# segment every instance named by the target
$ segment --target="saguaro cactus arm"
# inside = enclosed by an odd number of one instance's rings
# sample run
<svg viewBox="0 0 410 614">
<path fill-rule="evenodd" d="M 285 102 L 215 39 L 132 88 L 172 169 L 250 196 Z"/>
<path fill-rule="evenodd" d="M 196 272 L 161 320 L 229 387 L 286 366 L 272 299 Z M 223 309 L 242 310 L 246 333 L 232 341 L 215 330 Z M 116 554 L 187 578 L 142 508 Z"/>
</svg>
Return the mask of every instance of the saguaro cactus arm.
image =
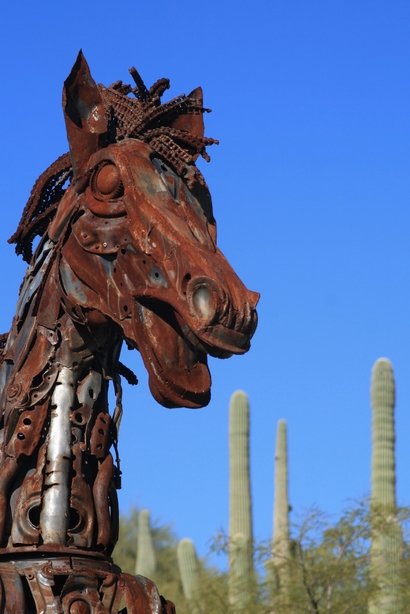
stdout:
<svg viewBox="0 0 410 614">
<path fill-rule="evenodd" d="M 398 614 L 400 610 L 398 591 L 400 576 L 400 561 L 402 554 L 402 540 L 401 529 L 396 516 L 395 438 L 394 419 L 395 397 L 395 384 L 393 371 L 391 363 L 385 358 L 377 360 L 373 368 L 371 387 L 371 402 L 373 410 L 372 423 L 372 453 L 371 498 L 373 531 L 371 549 L 371 571 L 372 579 L 379 587 L 378 595 L 369 606 L 369 614 Z"/>
<path fill-rule="evenodd" d="M 250 432 L 249 405 L 247 395 L 241 391 L 236 391 L 231 398 L 230 406 L 229 427 L 230 469 L 230 517 L 229 532 L 230 536 L 241 532 L 247 540 L 252 541 L 252 510 L 250 486 L 249 436 Z"/>
<path fill-rule="evenodd" d="M 393 371 L 391 363 L 385 358 L 377 360 L 373 368 L 371 387 L 371 402 L 373 410 L 372 421 L 372 455 L 371 496 L 373 504 L 389 505 L 395 508 L 396 502 L 395 487 L 396 483 L 395 462 L 395 443 L 394 420 L 395 396 L 395 384 Z"/>
<path fill-rule="evenodd" d="M 138 519 L 138 536 L 137 553 L 135 573 L 148 577 L 152 577 L 156 570 L 156 557 L 150 526 L 150 511 L 144 508 L 139 514 Z"/>
<path fill-rule="evenodd" d="M 185 538 L 178 543 L 177 550 L 177 558 L 184 595 L 188 602 L 190 614 L 200 614 L 201 610 L 200 604 L 201 600 L 201 591 L 198 567 L 197 559 L 194 545 L 191 539 Z"/>
<path fill-rule="evenodd" d="M 274 507 L 274 514 L 273 523 L 274 527 L 273 536 L 273 561 L 278 571 L 279 581 L 282 586 L 287 583 L 288 578 L 287 569 L 290 553 L 289 515 L 288 480 L 287 437 L 287 428 L 285 420 L 279 420 L 277 427 L 276 449 L 275 456 L 275 484 Z"/>
<path fill-rule="evenodd" d="M 237 391 L 231 396 L 229 422 L 230 476 L 230 512 L 229 535 L 229 600 L 232 612 L 242 612 L 247 606 L 253 582 L 253 558 L 252 509 L 250 485 L 249 438 L 250 426 L 248 397 L 243 391 Z"/>
</svg>

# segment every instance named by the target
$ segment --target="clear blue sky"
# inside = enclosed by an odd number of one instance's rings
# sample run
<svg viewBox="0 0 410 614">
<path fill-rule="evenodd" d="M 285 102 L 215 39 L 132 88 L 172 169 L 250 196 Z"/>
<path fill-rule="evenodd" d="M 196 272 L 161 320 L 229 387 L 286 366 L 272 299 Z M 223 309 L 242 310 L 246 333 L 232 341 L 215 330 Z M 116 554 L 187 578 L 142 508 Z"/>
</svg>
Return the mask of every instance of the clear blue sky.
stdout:
<svg viewBox="0 0 410 614">
<path fill-rule="evenodd" d="M 397 377 L 397 486 L 399 502 L 410 504 L 410 244 L 410 36 L 410 3 L 403 1 L 262 0 L 189 3 L 177 0 L 98 2 L 22 2 L 4 2 L 1 9 L 1 94 L 2 140 L 0 169 L 2 210 L 0 245 L 3 275 L 0 332 L 8 331 L 25 267 L 5 241 L 13 233 L 34 181 L 67 147 L 61 108 L 61 88 L 81 47 L 96 81 L 107 85 L 118 79 L 128 80 L 128 67 L 135 65 L 149 86 L 160 77 L 171 78 L 171 97 L 201 85 L 212 114 L 206 116 L 206 134 L 220 140 L 220 146 L 211 148 L 212 163 L 201 165 L 212 192 L 221 248 L 250 289 L 261 292 L 259 327 L 248 355 L 224 361 L 210 359 L 214 391 L 209 407 L 199 411 L 163 409 L 151 400 L 143 367 L 136 353 L 125 352 L 124 361 L 138 373 L 140 385 L 126 390 L 120 449 L 124 474 L 120 502 L 125 513 L 132 504 L 150 508 L 153 516 L 172 522 L 179 537 L 192 537 L 201 555 L 207 551 L 207 542 L 221 527 L 228 529 L 228 404 L 231 393 L 240 387 L 250 395 L 252 430 L 252 482 L 255 536 L 268 539 L 272 529 L 273 463 L 276 423 L 282 417 L 289 423 L 290 499 L 296 512 L 313 504 L 335 514 L 348 500 L 370 492 L 370 425 L 369 384 L 372 365 L 381 355 L 391 359 Z"/>
</svg>

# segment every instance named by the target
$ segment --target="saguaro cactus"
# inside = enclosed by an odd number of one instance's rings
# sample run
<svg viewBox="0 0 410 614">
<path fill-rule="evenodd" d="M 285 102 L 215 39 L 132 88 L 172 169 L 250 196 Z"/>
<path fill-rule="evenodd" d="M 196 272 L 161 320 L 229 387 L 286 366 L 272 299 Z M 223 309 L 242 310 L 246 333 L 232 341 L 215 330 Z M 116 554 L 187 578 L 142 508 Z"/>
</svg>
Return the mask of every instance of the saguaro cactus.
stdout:
<svg viewBox="0 0 410 614">
<path fill-rule="evenodd" d="M 150 526 L 150 512 L 146 508 L 140 511 L 138 518 L 138 534 L 137 553 L 135 573 L 151 578 L 154 574 L 156 570 L 156 557 Z"/>
<path fill-rule="evenodd" d="M 185 538 L 178 543 L 177 550 L 177 558 L 184 595 L 187 600 L 190 614 L 200 614 L 201 610 L 201 591 L 198 566 L 194 544 L 191 539 Z"/>
<path fill-rule="evenodd" d="M 229 599 L 232 612 L 240 612 L 246 608 L 253 580 L 252 515 L 250 484 L 249 441 L 249 404 L 245 392 L 237 391 L 231 396 L 229 422 L 230 476 L 230 487 L 229 564 L 230 568 L 229 579 Z"/>
<path fill-rule="evenodd" d="M 373 531 L 371 555 L 372 559 L 372 578 L 379 588 L 377 596 L 370 605 L 369 610 L 370 614 L 395 614 L 399 612 L 398 587 L 402 540 L 401 535 L 401 528 L 397 521 L 396 514 L 395 434 L 394 429 L 395 385 L 392 364 L 386 359 L 378 359 L 373 368 L 371 387 L 371 402 L 373 410 L 372 429 L 372 463 L 371 486 L 371 502 L 373 521 Z"/>
<path fill-rule="evenodd" d="M 279 420 L 277 427 L 276 449 L 275 456 L 275 478 L 274 511 L 273 524 L 274 528 L 273 535 L 273 563 L 279 583 L 279 587 L 285 589 L 289 582 L 289 578 L 288 565 L 290 554 L 289 514 L 288 481 L 287 440 L 287 428 L 285 420 Z"/>
</svg>

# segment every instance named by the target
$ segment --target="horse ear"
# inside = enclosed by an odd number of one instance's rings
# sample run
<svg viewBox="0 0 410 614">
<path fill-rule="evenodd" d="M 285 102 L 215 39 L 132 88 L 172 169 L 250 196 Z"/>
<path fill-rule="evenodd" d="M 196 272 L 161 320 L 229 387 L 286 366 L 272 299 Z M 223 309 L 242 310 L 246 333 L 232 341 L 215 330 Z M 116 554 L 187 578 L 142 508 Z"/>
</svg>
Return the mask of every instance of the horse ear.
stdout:
<svg viewBox="0 0 410 614">
<path fill-rule="evenodd" d="M 100 92 L 92 77 L 87 63 L 81 50 L 68 77 L 64 83 L 63 94 L 63 108 L 73 170 L 75 190 L 81 192 L 86 183 L 85 169 L 90 156 L 106 144 L 107 122 Z"/>
<path fill-rule="evenodd" d="M 179 115 L 172 124 L 172 128 L 186 131 L 195 136 L 204 137 L 204 126 L 203 115 L 202 111 L 197 113 Z M 191 99 L 196 107 L 203 108 L 203 95 L 202 88 L 198 87 L 189 94 L 187 98 Z"/>
</svg>

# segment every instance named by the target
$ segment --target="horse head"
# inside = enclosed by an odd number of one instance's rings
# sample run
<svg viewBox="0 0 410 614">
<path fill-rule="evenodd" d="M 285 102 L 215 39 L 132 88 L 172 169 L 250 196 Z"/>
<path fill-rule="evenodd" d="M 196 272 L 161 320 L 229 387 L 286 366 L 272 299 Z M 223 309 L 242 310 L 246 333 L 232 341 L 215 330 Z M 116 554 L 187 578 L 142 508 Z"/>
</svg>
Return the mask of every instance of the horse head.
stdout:
<svg viewBox="0 0 410 614">
<path fill-rule="evenodd" d="M 64 84 L 63 105 L 69 143 L 73 177 L 59 204 L 46 236 L 56 244 L 59 261 L 58 281 L 65 309 L 76 322 L 96 327 L 116 326 L 129 346 L 139 350 L 149 374 L 150 389 L 156 400 L 168 407 L 201 407 L 209 402 L 211 381 L 207 363 L 207 355 L 223 358 L 247 352 L 257 321 L 255 306 L 260 295 L 247 290 L 216 245 L 216 227 L 209 191 L 194 161 L 200 154 L 207 158 L 205 146 L 217 142 L 204 137 L 202 95 L 200 88 L 162 105 L 159 99 L 170 82 L 161 79 L 148 91 L 135 69 L 130 71 L 136 83 L 135 89 L 117 82 L 108 88 L 95 84 L 81 51 L 70 75 Z"/>
</svg>

